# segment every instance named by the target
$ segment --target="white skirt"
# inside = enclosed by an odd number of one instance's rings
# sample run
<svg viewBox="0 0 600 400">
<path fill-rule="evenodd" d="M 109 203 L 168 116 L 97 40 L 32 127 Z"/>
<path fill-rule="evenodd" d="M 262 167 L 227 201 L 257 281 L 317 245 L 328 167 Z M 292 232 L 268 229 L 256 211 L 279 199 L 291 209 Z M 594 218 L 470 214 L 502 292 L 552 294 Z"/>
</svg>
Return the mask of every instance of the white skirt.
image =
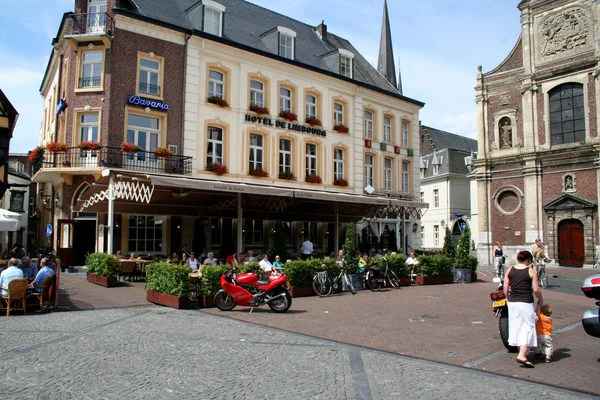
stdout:
<svg viewBox="0 0 600 400">
<path fill-rule="evenodd" d="M 509 345 L 516 346 L 524 346 L 533 347 L 537 346 L 536 323 L 536 317 L 533 303 L 515 302 L 508 302 L 509 318 Z"/>
</svg>

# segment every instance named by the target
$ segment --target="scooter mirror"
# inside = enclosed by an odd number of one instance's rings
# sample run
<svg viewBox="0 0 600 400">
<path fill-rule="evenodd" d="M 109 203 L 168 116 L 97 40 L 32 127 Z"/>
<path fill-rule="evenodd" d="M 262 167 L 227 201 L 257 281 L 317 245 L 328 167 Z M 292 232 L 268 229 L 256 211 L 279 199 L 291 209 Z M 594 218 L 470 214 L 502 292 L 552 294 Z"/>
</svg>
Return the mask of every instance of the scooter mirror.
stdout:
<svg viewBox="0 0 600 400">
<path fill-rule="evenodd" d="M 493 280 L 494 283 L 500 283 L 501 281 L 502 280 L 498 277 L 494 277 Z"/>
</svg>

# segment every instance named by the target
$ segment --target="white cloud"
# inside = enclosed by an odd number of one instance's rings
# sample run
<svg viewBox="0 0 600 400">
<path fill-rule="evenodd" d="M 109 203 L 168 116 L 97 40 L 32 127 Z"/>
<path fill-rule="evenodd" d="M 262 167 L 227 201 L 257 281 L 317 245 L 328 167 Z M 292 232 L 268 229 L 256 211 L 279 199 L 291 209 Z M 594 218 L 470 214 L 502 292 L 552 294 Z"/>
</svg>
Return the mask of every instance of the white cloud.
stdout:
<svg viewBox="0 0 600 400">
<path fill-rule="evenodd" d="M 0 85 L 3 89 L 3 90 L 21 87 L 27 87 L 34 86 L 38 87 L 43 77 L 43 74 L 39 72 L 17 67 L 11 67 L 7 69 L 0 71 Z"/>
</svg>

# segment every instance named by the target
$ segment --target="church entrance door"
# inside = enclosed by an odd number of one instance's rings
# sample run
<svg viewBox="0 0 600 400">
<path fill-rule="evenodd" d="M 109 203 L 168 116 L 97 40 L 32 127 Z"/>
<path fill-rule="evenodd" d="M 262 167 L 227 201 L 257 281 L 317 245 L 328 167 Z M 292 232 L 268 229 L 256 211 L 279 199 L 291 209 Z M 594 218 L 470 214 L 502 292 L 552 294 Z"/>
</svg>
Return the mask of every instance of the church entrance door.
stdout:
<svg viewBox="0 0 600 400">
<path fill-rule="evenodd" d="M 582 267 L 584 262 L 584 229 L 583 224 L 580 220 L 573 219 L 562 220 L 558 225 L 558 243 L 559 265 L 563 266 Z"/>
</svg>

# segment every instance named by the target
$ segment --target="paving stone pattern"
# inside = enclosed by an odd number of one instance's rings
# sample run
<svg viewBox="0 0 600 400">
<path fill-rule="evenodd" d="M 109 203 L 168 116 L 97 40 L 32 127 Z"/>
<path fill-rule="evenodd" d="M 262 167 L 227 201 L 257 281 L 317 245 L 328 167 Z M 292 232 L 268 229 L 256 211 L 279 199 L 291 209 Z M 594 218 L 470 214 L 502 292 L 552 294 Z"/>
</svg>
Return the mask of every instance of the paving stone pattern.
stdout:
<svg viewBox="0 0 600 400">
<path fill-rule="evenodd" d="M 193 310 L 181 311 L 153 306 L 73 312 L 51 313 L 25 316 L 13 316 L 0 322 L 0 355 L 0 399 L 321 399 L 429 399 L 434 398 L 457 399 L 481 399 L 483 392 L 488 399 L 566 399 L 589 398 L 581 394 L 498 376 L 478 371 L 390 354 L 246 323 Z"/>
</svg>

